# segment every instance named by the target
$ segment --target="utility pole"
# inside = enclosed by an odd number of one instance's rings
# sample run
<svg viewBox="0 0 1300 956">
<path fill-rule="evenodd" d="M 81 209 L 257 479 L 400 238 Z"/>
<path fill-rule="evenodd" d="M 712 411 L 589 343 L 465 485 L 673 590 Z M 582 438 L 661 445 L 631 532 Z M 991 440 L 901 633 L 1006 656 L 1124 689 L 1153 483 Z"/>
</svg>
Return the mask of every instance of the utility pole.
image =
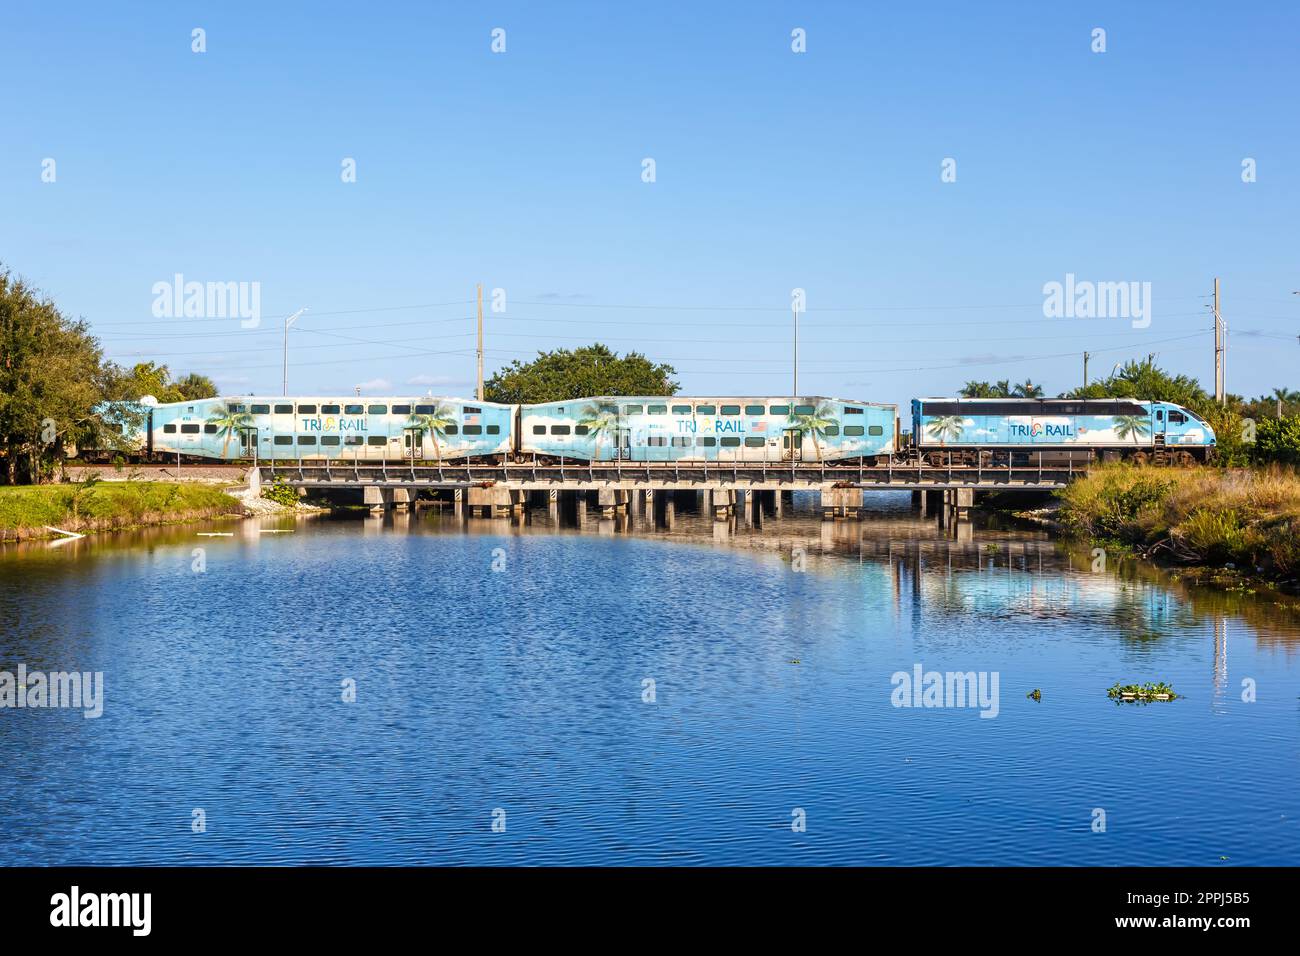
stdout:
<svg viewBox="0 0 1300 956">
<path fill-rule="evenodd" d="M 1219 290 L 1219 277 L 1214 278 L 1213 296 L 1214 333 L 1215 343 L 1215 398 L 1221 406 L 1226 404 L 1224 366 L 1226 347 L 1226 332 L 1220 311 Z"/>
<path fill-rule="evenodd" d="M 283 353 L 282 380 L 282 395 L 287 396 L 287 367 L 288 345 L 288 333 L 290 326 L 308 309 L 304 308 L 285 318 L 283 336 L 284 336 Z"/>
<path fill-rule="evenodd" d="M 1088 386 L 1088 365 L 1090 357 L 1090 353 L 1086 351 L 1083 354 L 1083 386 L 1085 390 Z"/>
<path fill-rule="evenodd" d="M 793 317 L 793 331 L 794 335 L 793 344 L 793 383 L 792 398 L 796 399 L 799 397 L 798 390 L 798 350 L 799 314 L 798 305 L 796 304 L 792 307 Z"/>
<path fill-rule="evenodd" d="M 483 320 L 482 297 L 482 284 L 478 283 L 477 289 L 477 398 L 480 402 L 484 400 L 483 359 Z"/>
</svg>

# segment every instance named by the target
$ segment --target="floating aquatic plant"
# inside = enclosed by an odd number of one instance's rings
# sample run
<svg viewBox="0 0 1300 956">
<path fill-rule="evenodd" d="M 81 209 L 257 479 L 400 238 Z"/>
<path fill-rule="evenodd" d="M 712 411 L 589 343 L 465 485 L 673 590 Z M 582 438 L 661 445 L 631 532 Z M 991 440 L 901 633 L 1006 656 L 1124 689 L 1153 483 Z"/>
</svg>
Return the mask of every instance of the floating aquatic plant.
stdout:
<svg viewBox="0 0 1300 956">
<path fill-rule="evenodd" d="M 1178 697 L 1169 684 L 1163 682 L 1149 683 L 1122 685 L 1117 683 L 1107 691 L 1108 697 L 1118 703 L 1136 702 L 1147 703 L 1153 700 L 1169 701 Z"/>
<path fill-rule="evenodd" d="M 1041 700 L 1041 690 L 1036 688 L 1030 692 L 1026 695 L 1028 699 L 1031 699 L 1037 702 Z"/>
</svg>

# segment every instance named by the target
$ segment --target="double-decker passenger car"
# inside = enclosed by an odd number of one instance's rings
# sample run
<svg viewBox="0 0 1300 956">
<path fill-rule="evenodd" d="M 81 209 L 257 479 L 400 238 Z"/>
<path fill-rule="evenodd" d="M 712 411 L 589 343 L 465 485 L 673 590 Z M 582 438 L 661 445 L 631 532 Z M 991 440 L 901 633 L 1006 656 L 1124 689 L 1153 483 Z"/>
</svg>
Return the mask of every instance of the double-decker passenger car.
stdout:
<svg viewBox="0 0 1300 956">
<path fill-rule="evenodd" d="M 351 461 L 484 459 L 503 460 L 511 450 L 516 406 L 452 398 L 386 397 L 313 397 L 231 397 L 152 405 L 145 419 L 141 444 L 146 454 L 181 455 L 209 459 L 339 459 Z"/>
<path fill-rule="evenodd" d="M 1210 460 L 1216 441 L 1214 431 L 1202 418 L 1186 408 L 1165 402 L 1118 399 L 1034 399 L 926 398 L 912 401 L 913 442 L 922 459 L 932 464 L 957 463 L 1028 463 L 1040 460 L 1046 463 L 1127 458 L 1137 462 L 1178 463 Z"/>
<path fill-rule="evenodd" d="M 599 461 L 666 462 L 747 462 L 831 461 L 884 458 L 895 450 L 898 418 L 896 406 L 819 397 L 742 397 L 625 396 L 583 398 L 521 407 L 518 446 L 520 454 Z"/>
</svg>

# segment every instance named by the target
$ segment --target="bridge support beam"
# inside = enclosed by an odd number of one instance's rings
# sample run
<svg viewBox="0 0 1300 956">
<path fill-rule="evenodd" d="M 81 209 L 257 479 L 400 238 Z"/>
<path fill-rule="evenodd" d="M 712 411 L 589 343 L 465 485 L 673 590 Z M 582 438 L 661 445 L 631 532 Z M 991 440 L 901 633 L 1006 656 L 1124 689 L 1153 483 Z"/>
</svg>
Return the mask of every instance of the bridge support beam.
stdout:
<svg viewBox="0 0 1300 956">
<path fill-rule="evenodd" d="M 820 492 L 820 503 L 823 519 L 846 518 L 858 519 L 861 515 L 863 499 L 861 488 L 848 488 L 823 485 Z"/>
<path fill-rule="evenodd" d="M 620 489 L 610 488 L 601 488 L 598 493 L 598 506 L 603 517 L 610 518 L 614 517 L 617 513 L 626 511 L 628 504 L 629 492 Z"/>
<path fill-rule="evenodd" d="M 467 506 L 471 517 L 480 515 L 484 517 L 492 517 L 501 513 L 509 513 L 513 503 L 511 493 L 508 488 L 497 486 L 488 487 L 471 487 L 467 489 Z"/>
</svg>

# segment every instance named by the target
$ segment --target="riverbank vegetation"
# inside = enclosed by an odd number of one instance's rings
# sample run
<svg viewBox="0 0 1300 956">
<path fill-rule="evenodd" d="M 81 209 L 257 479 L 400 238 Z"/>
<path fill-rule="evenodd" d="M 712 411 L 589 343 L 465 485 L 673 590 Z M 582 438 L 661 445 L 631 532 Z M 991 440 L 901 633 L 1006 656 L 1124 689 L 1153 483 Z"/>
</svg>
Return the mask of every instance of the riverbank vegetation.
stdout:
<svg viewBox="0 0 1300 956">
<path fill-rule="evenodd" d="M 1300 576 L 1300 474 L 1281 466 L 1258 469 L 1155 469 L 1119 464 L 1099 468 L 1058 492 L 1062 505 L 1055 518 L 1067 534 L 1132 549 L 1143 556 L 1167 563 L 1231 568 L 1283 582 L 1295 583 Z"/>
<path fill-rule="evenodd" d="M 0 487 L 0 542 L 57 536 L 49 528 L 78 533 L 120 530 L 143 526 L 212 518 L 223 515 L 241 513 L 240 504 L 218 487 L 204 484 L 155 482 L 106 482 L 92 480 L 80 483 Z"/>
</svg>

